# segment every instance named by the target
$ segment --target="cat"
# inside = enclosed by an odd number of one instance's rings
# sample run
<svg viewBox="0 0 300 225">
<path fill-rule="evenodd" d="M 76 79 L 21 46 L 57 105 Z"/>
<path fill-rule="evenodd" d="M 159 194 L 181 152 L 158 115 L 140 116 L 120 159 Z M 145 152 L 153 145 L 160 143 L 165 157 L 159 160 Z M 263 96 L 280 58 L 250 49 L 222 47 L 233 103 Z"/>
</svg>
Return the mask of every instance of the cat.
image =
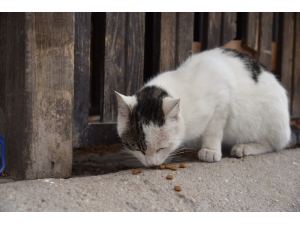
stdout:
<svg viewBox="0 0 300 225">
<path fill-rule="evenodd" d="M 198 157 L 201 161 L 210 162 L 220 161 L 222 156 L 221 145 L 224 144 L 232 146 L 230 153 L 232 157 L 240 157 L 265 153 L 283 149 L 289 142 L 291 135 L 287 93 L 273 74 L 266 69 L 260 62 L 250 56 L 235 50 L 218 47 L 191 56 L 174 71 L 168 71 L 158 75 L 149 81 L 134 96 L 125 96 L 115 91 L 118 105 L 117 131 L 126 149 L 132 153 L 144 166 L 149 167 L 160 165 L 175 151 L 183 147 L 199 148 Z"/>
</svg>

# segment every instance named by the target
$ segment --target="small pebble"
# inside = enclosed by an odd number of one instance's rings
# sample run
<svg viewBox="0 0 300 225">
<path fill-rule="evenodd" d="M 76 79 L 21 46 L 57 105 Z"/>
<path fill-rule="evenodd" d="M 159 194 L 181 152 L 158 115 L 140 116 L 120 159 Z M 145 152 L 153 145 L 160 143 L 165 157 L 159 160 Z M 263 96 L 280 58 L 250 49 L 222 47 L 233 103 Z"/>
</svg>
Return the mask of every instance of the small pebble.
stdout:
<svg viewBox="0 0 300 225">
<path fill-rule="evenodd" d="M 140 170 L 138 169 L 134 169 L 132 172 L 132 174 L 136 175 L 136 174 L 140 173 Z"/>
<path fill-rule="evenodd" d="M 174 186 L 174 190 L 179 192 L 180 190 L 181 192 L 181 187 L 179 186 Z"/>
<path fill-rule="evenodd" d="M 166 179 L 171 180 L 173 179 L 173 176 L 172 175 L 168 175 L 167 174 Z"/>
<path fill-rule="evenodd" d="M 181 168 L 186 168 L 186 164 L 184 163 L 182 163 L 178 166 Z"/>
</svg>

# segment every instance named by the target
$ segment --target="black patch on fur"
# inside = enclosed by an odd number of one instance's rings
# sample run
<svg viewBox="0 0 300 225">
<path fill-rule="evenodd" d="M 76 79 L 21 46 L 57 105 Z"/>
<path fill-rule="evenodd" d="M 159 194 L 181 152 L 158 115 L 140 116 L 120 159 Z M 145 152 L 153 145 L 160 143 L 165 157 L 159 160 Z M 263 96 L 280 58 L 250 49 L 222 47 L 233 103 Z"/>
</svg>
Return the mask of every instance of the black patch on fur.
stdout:
<svg viewBox="0 0 300 225">
<path fill-rule="evenodd" d="M 224 49 L 222 53 L 225 53 L 230 56 L 239 58 L 244 64 L 247 70 L 251 73 L 253 81 L 254 80 L 257 84 L 258 80 L 258 77 L 261 73 L 263 70 L 267 70 L 266 67 L 254 58 L 248 55 L 243 53 L 236 50 L 230 49 Z"/>
<path fill-rule="evenodd" d="M 159 126 L 159 127 L 163 126 L 165 122 L 163 109 L 162 108 L 163 98 L 169 96 L 167 92 L 163 89 L 159 87 L 155 86 L 147 86 L 142 89 L 136 94 L 137 100 L 137 104 L 132 108 L 131 112 L 127 126 L 127 130 L 123 133 L 122 138 L 123 142 L 128 149 L 133 150 L 137 150 L 145 152 L 147 148 L 147 144 L 145 140 L 145 135 L 143 131 L 143 125 L 148 125 L 152 123 Z"/>
</svg>

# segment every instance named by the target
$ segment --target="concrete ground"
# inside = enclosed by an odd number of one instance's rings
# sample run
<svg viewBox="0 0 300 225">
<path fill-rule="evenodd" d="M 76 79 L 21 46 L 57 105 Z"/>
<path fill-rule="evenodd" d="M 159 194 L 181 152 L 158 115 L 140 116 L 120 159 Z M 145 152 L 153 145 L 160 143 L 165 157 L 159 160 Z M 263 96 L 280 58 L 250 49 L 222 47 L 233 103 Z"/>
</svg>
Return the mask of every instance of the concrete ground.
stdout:
<svg viewBox="0 0 300 225">
<path fill-rule="evenodd" d="M 189 161 L 186 168 L 179 168 L 177 171 L 141 168 L 141 173 L 133 175 L 131 170 L 124 170 L 114 173 L 93 176 L 75 177 L 68 179 L 45 179 L 22 181 L 13 181 L 6 179 L 0 178 L 0 211 L 112 211 L 116 212 L 125 211 L 186 211 L 190 212 L 199 211 L 288 211 L 300 212 L 300 148 L 255 156 L 251 156 L 241 159 L 226 157 L 217 163 L 207 163 L 196 161 Z M 177 193 L 174 189 L 174 185 L 181 185 L 182 191 Z M 173 181 L 165 179 L 168 174 L 174 175 Z"/>
</svg>

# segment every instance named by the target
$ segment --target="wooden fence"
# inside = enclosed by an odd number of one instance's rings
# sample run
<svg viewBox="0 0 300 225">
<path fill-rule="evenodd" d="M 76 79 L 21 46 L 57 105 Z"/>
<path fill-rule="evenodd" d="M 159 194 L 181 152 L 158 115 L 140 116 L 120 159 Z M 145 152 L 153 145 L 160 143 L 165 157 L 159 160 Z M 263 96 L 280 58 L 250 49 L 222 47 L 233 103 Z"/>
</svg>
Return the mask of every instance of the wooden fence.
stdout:
<svg viewBox="0 0 300 225">
<path fill-rule="evenodd" d="M 150 78 L 160 72 L 174 69 L 190 55 L 208 49 L 220 46 L 236 49 L 254 56 L 269 69 L 278 75 L 289 94 L 291 115 L 295 117 L 300 117 L 300 13 L 237 13 L 233 12 L 195 13 L 76 13 L 75 26 L 75 82 L 74 132 L 73 139 L 74 147 L 83 147 L 114 143 L 118 139 L 116 131 L 117 105 L 114 90 L 126 95 L 132 95 Z M 92 119 L 91 115 L 96 115 L 96 119 Z"/>
<path fill-rule="evenodd" d="M 300 118 L 300 13 L 136 13 L 42 13 L 20 12 L 18 13 L 0 13 L 0 107 L 5 116 L 5 135 L 7 167 L 4 172 L 14 179 L 33 179 L 51 177 L 66 178 L 71 176 L 73 148 L 104 145 L 115 143 L 118 139 L 116 128 L 117 106 L 114 90 L 127 95 L 133 94 L 151 77 L 161 72 L 174 69 L 191 54 L 219 46 L 234 48 L 256 57 L 271 70 L 278 74 L 289 95 L 291 116 Z"/>
</svg>

